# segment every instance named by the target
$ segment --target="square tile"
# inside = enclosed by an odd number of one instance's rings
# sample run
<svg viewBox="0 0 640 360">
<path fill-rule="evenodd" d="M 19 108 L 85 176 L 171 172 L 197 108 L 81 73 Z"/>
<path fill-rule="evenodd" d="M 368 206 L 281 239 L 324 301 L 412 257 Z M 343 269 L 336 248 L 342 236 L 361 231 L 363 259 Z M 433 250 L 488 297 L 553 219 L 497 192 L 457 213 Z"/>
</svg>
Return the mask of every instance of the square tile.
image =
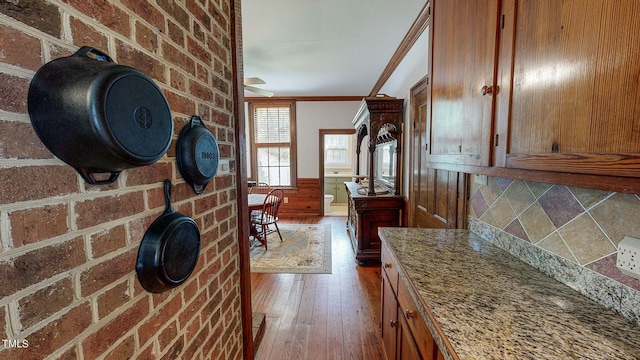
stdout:
<svg viewBox="0 0 640 360">
<path fill-rule="evenodd" d="M 598 224 L 616 245 L 626 236 L 640 238 L 640 201 L 635 195 L 627 194 L 617 193 L 590 210 L 589 212 Z"/>
<path fill-rule="evenodd" d="M 559 228 L 585 211 L 585 210 L 568 189 L 565 186 L 555 185 L 552 188 L 539 198 L 538 202 L 544 210 L 556 228 Z"/>
<path fill-rule="evenodd" d="M 538 203 L 534 203 L 521 214 L 518 218 L 520 222 L 530 238 L 531 242 L 535 243 L 557 230 L 542 208 Z"/>
<path fill-rule="evenodd" d="M 536 244 L 537 246 L 550 252 L 554 254 L 562 257 L 572 262 L 577 264 L 578 262 L 565 243 L 561 236 L 557 232 L 553 232 L 553 233 L 543 239 Z"/>
<path fill-rule="evenodd" d="M 530 206 L 535 200 L 534 196 L 529 189 L 525 182 L 517 180 L 512 183 L 511 185 L 504 193 L 512 208 L 516 214 L 520 214 L 523 210 Z"/>
<path fill-rule="evenodd" d="M 498 225 L 498 228 L 503 229 L 513 221 L 516 217 L 515 213 L 509 204 L 507 199 L 505 196 L 501 196 L 491 205 L 490 210 Z"/>
<path fill-rule="evenodd" d="M 567 224 L 558 231 L 580 264 L 584 265 L 609 255 L 617 250 L 616 248 L 596 224 L 594 220 L 586 213 L 585 213 Z"/>
</svg>

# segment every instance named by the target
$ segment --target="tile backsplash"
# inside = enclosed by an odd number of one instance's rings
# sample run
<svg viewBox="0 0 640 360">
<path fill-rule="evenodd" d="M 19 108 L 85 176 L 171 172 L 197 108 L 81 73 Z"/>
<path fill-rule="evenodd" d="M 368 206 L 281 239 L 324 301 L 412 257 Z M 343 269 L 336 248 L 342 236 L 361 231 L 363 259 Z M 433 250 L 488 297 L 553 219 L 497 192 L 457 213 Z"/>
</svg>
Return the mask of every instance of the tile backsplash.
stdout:
<svg viewBox="0 0 640 360">
<path fill-rule="evenodd" d="M 640 280 L 623 274 L 615 267 L 617 245 L 626 236 L 640 238 L 640 196 L 633 194 L 626 194 L 501 178 L 489 178 L 486 185 L 472 184 L 469 203 L 470 230 L 501 247 L 507 248 L 509 252 L 605 306 L 612 308 L 640 324 Z"/>
</svg>

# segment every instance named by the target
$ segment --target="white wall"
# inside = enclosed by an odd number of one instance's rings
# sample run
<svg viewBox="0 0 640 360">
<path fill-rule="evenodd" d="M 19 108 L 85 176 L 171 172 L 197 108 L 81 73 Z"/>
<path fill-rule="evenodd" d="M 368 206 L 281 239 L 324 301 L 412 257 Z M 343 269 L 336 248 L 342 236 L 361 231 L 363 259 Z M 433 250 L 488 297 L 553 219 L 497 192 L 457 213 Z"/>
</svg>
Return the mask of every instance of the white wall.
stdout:
<svg viewBox="0 0 640 360">
<path fill-rule="evenodd" d="M 410 94 L 411 87 L 428 74 L 428 70 L 429 28 L 427 28 L 419 38 L 389 79 L 379 92 L 387 95 L 405 99 L 404 106 L 404 112 L 403 147 L 402 151 L 403 155 L 403 167 L 402 194 L 407 197 L 409 192 L 408 186 L 409 182 L 409 174 L 410 154 L 408 150 L 410 142 L 409 137 L 410 130 L 408 126 L 410 122 L 411 111 Z"/>
<path fill-rule="evenodd" d="M 296 102 L 297 147 L 297 166 L 298 178 L 319 178 L 319 129 L 354 129 L 352 121 L 360 105 L 360 101 L 343 101 L 321 102 L 312 101 L 314 102 Z"/>
</svg>

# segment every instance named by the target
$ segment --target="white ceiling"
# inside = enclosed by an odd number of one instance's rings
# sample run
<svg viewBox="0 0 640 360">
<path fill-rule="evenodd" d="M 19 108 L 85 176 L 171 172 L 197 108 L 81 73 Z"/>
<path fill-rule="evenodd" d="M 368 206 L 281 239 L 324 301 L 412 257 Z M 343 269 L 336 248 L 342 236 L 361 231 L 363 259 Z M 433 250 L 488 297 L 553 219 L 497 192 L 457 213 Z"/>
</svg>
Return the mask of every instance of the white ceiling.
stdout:
<svg viewBox="0 0 640 360">
<path fill-rule="evenodd" d="M 274 92 L 276 96 L 366 96 L 370 92 L 425 3 L 425 0 L 242 0 L 242 9 L 244 77 L 261 77 L 267 84 L 255 86 Z M 245 96 L 259 96 L 252 93 L 245 92 Z"/>
</svg>

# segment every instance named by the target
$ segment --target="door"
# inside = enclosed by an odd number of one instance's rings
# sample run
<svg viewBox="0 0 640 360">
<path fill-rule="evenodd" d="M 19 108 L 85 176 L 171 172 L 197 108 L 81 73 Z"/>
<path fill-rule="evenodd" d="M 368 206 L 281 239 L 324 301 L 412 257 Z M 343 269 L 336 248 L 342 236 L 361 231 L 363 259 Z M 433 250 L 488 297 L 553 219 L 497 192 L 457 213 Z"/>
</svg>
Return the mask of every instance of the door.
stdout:
<svg viewBox="0 0 640 360">
<path fill-rule="evenodd" d="M 430 127 L 428 115 L 429 111 L 429 93 L 428 78 L 424 78 L 411 89 L 411 112 L 412 128 L 411 164 L 410 209 L 411 213 L 410 220 L 412 226 L 426 228 L 464 228 L 466 223 L 464 219 L 466 212 L 466 175 L 457 172 L 435 169 L 428 167 L 428 146 Z M 458 201 L 463 202 L 459 207 Z"/>
</svg>

